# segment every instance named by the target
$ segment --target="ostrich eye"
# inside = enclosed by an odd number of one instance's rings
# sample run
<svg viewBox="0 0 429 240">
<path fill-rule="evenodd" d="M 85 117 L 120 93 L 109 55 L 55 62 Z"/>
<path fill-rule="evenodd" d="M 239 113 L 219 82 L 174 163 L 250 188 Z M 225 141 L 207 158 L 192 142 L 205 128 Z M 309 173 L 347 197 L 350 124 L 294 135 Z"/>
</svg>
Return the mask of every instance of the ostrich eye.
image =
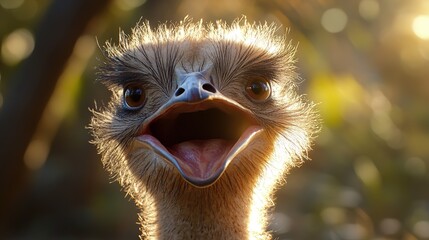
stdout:
<svg viewBox="0 0 429 240">
<path fill-rule="evenodd" d="M 142 107 L 145 102 L 146 97 L 143 89 L 141 85 L 130 85 L 125 87 L 124 92 L 124 102 L 126 107 L 130 109 L 136 109 Z"/>
<path fill-rule="evenodd" d="M 257 78 L 252 80 L 248 82 L 245 88 L 245 90 L 247 94 L 250 98 L 254 100 L 261 101 L 265 100 L 269 98 L 271 94 L 271 88 L 269 82 L 265 79 L 261 78 Z"/>
</svg>

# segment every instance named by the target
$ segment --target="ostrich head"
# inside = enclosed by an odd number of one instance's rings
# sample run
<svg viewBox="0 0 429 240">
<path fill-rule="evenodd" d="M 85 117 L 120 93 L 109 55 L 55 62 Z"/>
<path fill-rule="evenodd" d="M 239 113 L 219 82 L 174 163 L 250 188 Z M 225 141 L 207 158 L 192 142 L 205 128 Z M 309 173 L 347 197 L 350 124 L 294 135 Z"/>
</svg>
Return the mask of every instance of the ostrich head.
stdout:
<svg viewBox="0 0 429 240">
<path fill-rule="evenodd" d="M 306 156 L 315 128 L 312 106 L 296 93 L 297 76 L 295 72 L 294 59 L 295 48 L 282 36 L 275 35 L 276 26 L 264 24 L 250 24 L 244 18 L 228 25 L 221 21 L 214 23 L 193 22 L 186 19 L 178 24 L 162 25 L 153 30 L 148 23 L 139 23 L 129 36 L 121 32 L 118 44 L 105 43 L 105 62 L 100 65 L 98 78 L 112 91 L 112 97 L 107 107 L 95 110 L 91 125 L 95 143 L 101 155 L 104 166 L 143 210 L 141 217 L 144 236 L 160 234 L 160 225 L 152 233 L 149 226 L 154 221 L 162 221 L 162 210 L 178 204 L 184 223 L 194 215 L 186 211 L 198 210 L 205 215 L 213 215 L 201 201 L 207 201 L 220 208 L 219 212 L 242 209 L 241 204 L 250 209 L 236 216 L 246 219 L 245 228 L 261 232 L 265 225 L 264 210 L 269 204 L 272 191 L 290 167 L 299 164 Z M 210 217 L 199 216 L 200 221 Z"/>
</svg>

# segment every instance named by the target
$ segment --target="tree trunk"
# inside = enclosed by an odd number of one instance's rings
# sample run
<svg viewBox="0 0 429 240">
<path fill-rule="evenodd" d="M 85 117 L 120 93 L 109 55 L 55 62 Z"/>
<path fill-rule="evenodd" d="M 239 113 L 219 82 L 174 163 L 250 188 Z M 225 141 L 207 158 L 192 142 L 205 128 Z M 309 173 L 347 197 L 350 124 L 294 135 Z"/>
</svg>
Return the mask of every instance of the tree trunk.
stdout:
<svg viewBox="0 0 429 240">
<path fill-rule="evenodd" d="M 111 2 L 107 0 L 58 0 L 53 2 L 40 22 L 35 34 L 35 48 L 30 57 L 23 62 L 16 73 L 9 81 L 9 90 L 6 94 L 4 104 L 0 114 L 0 202 L 0 234 L 7 229 L 8 220 L 12 213 L 13 205 L 25 187 L 30 173 L 23 162 L 23 156 L 35 132 L 43 112 L 55 88 L 57 81 L 63 70 L 73 50 L 75 44 L 79 37 L 84 33 L 92 19 L 101 12 Z"/>
</svg>

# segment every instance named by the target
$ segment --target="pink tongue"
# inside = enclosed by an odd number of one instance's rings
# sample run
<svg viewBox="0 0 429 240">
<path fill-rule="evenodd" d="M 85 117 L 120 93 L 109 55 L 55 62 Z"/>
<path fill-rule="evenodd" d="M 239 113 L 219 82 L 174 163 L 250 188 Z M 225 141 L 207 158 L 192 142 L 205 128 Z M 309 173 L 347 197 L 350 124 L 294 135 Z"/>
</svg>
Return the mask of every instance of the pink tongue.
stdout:
<svg viewBox="0 0 429 240">
<path fill-rule="evenodd" d="M 176 159 L 183 173 L 189 178 L 197 180 L 206 180 L 217 174 L 222 168 L 225 165 L 226 157 L 233 145 L 232 142 L 221 139 L 211 139 L 207 140 L 193 140 L 184 142 L 174 145 L 168 149 L 170 152 Z"/>
</svg>

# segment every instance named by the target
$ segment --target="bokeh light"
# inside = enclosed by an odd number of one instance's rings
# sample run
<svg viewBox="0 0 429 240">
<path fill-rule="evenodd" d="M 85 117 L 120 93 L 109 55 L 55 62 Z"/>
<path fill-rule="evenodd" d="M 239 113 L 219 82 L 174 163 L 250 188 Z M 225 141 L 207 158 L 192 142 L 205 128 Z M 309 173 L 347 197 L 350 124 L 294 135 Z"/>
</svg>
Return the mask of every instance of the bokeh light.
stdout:
<svg viewBox="0 0 429 240">
<path fill-rule="evenodd" d="M 343 224 L 346 220 L 347 218 L 346 213 L 344 209 L 339 207 L 328 207 L 324 209 L 323 209 L 321 213 L 322 220 L 327 224 L 330 225 L 336 225 Z"/>
<path fill-rule="evenodd" d="M 0 0 L 0 6 L 4 8 L 5 9 L 15 9 L 21 7 L 24 2 L 24 0 Z"/>
<path fill-rule="evenodd" d="M 27 29 L 20 28 L 14 31 L 7 36 L 4 40 L 1 47 L 1 53 L 2 59 L 6 64 L 10 65 L 14 65 L 21 61 L 27 57 L 31 54 L 34 48 L 34 38 L 31 32 Z"/>
<path fill-rule="evenodd" d="M 413 21 L 412 26 L 413 31 L 416 35 L 418 37 L 422 39 L 429 39 L 429 15 L 420 15 L 416 17 L 415 17 Z"/>
<path fill-rule="evenodd" d="M 368 230 L 363 227 L 362 225 L 354 223 L 348 223 L 340 226 L 338 230 L 339 239 L 352 240 L 356 240 L 367 239 L 369 234 Z"/>
<path fill-rule="evenodd" d="M 396 234 L 400 231 L 401 227 L 401 223 L 396 219 L 392 218 L 386 218 L 381 221 L 379 226 L 382 233 L 386 235 L 392 235 Z"/>
<path fill-rule="evenodd" d="M 364 0 L 360 1 L 358 9 L 361 17 L 367 20 L 372 20 L 376 18 L 379 14 L 380 10 L 380 6 L 378 1 L 374 0 Z"/>
<path fill-rule="evenodd" d="M 419 176 L 425 176 L 427 173 L 427 167 L 425 163 L 425 161 L 420 158 L 416 157 L 411 157 L 404 162 L 404 166 L 405 170 L 407 170 L 410 175 Z"/>
<path fill-rule="evenodd" d="M 429 221 L 419 221 L 413 226 L 413 230 L 418 237 L 422 239 L 429 239 Z"/>
<path fill-rule="evenodd" d="M 379 187 L 381 184 L 381 180 L 380 173 L 378 169 L 372 160 L 366 157 L 359 157 L 355 162 L 354 169 L 355 167 L 355 172 L 356 174 L 364 184 L 371 188 L 374 187 Z"/>
<path fill-rule="evenodd" d="M 333 8 L 326 10 L 323 14 L 321 19 L 321 23 L 325 30 L 331 33 L 337 33 L 343 31 L 346 26 L 348 21 L 348 17 L 346 13 L 341 9 L 337 8 Z"/>
</svg>

